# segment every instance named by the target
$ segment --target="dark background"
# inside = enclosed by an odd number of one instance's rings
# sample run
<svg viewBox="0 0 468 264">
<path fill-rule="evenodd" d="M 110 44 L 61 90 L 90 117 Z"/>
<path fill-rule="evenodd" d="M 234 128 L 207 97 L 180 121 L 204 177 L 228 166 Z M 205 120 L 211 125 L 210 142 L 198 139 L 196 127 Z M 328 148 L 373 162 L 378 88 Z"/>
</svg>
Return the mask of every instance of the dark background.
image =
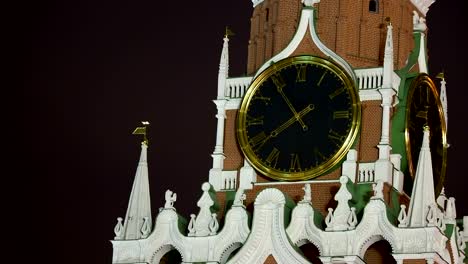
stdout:
<svg viewBox="0 0 468 264">
<path fill-rule="evenodd" d="M 20 222 L 9 214 L 6 218 L 13 218 L 15 223 L 9 229 L 22 241 L 17 244 L 28 252 L 13 257 L 20 262 L 29 257 L 43 263 L 111 263 L 112 251 L 110 240 L 114 237 L 113 229 L 118 216 L 124 216 L 140 152 L 140 138 L 130 134 L 142 119 L 152 122 L 149 130 L 150 146 L 148 155 L 153 213 L 164 204 L 164 191 L 170 189 L 177 193 L 176 209 L 184 216 L 197 212 L 196 202 L 201 193 L 201 184 L 208 179 L 208 172 L 211 167 L 216 131 L 215 105 L 210 101 L 216 97 L 218 67 L 225 25 L 229 25 L 236 34 L 230 41 L 230 76 L 241 76 L 245 72 L 252 5 L 250 1 L 216 1 L 210 0 L 180 3 L 173 1 L 94 1 L 84 0 L 78 2 L 64 1 L 35 3 L 27 9 L 20 9 L 25 27 L 19 30 L 16 37 L 24 43 L 24 52 L 15 55 L 22 59 L 21 103 L 10 102 L 5 96 L 3 102 L 16 105 L 5 112 L 12 120 L 14 134 L 18 128 L 25 135 L 18 141 L 16 136 L 8 138 L 6 143 L 13 146 L 10 177 L 19 180 L 20 193 L 12 199 L 19 202 L 15 209 L 26 215 Z M 429 37 L 428 41 L 430 72 L 433 77 L 443 69 L 446 73 L 449 105 L 449 161 L 446 188 L 447 195 L 456 197 L 459 216 L 468 215 L 467 176 L 465 172 L 466 126 L 466 99 L 468 94 L 465 85 L 467 58 L 464 37 L 467 25 L 464 18 L 467 3 L 458 1 L 440 0 L 432 5 L 428 15 Z"/>
</svg>

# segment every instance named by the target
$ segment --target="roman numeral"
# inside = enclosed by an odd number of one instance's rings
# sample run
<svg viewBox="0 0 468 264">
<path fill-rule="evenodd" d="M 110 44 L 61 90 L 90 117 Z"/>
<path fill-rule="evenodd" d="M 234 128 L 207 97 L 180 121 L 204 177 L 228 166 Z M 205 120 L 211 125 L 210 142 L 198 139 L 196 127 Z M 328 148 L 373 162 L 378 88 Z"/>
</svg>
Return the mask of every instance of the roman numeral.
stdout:
<svg viewBox="0 0 468 264">
<path fill-rule="evenodd" d="M 417 112 L 416 117 L 421 118 L 423 118 L 427 123 L 428 115 L 428 110 L 423 111 L 421 110 Z"/>
<path fill-rule="evenodd" d="M 327 158 L 317 149 L 319 148 L 314 148 L 314 153 L 315 161 L 316 161 L 315 165 L 318 166 L 319 162 L 319 157 L 321 161 L 325 161 Z"/>
<path fill-rule="evenodd" d="M 272 75 L 271 77 L 273 82 L 278 89 L 282 89 L 282 88 L 287 85 L 286 84 L 283 78 L 280 74 L 275 74 L 277 75 Z"/>
<path fill-rule="evenodd" d="M 290 166 L 289 171 L 291 172 L 296 171 L 301 171 L 301 167 L 298 154 L 292 153 L 294 154 L 291 154 Z"/>
<path fill-rule="evenodd" d="M 345 91 L 345 87 L 342 87 L 336 90 L 331 94 L 329 96 L 330 99 L 332 99 L 339 95 Z"/>
<path fill-rule="evenodd" d="M 320 86 L 322 81 L 323 81 L 324 78 L 327 72 L 328 71 L 324 71 L 317 84 L 317 86 Z"/>
<path fill-rule="evenodd" d="M 249 142 L 252 147 L 252 149 L 257 150 L 263 146 L 267 139 L 265 132 L 261 132 L 249 140 Z"/>
<path fill-rule="evenodd" d="M 256 96 L 252 98 L 254 99 L 252 100 L 260 100 L 266 104 L 264 105 L 269 105 L 271 98 L 262 96 Z"/>
<path fill-rule="evenodd" d="M 349 117 L 349 111 L 334 111 L 333 114 L 333 119 L 348 119 Z"/>
<path fill-rule="evenodd" d="M 339 147 L 345 140 L 346 138 L 346 136 L 343 136 L 332 130 L 330 130 L 328 136 L 329 139 Z"/>
<path fill-rule="evenodd" d="M 281 152 L 277 149 L 275 148 L 274 147 L 268 156 L 265 161 L 266 164 L 274 168 L 276 168 L 276 167 L 280 153 Z"/>
<path fill-rule="evenodd" d="M 306 65 L 301 65 L 297 67 L 297 71 L 296 82 L 305 82 L 306 80 Z"/>
<path fill-rule="evenodd" d="M 254 117 L 253 117 L 249 115 L 247 115 L 246 122 L 247 122 L 247 126 L 258 125 L 263 125 L 263 120 L 264 116 Z"/>
</svg>

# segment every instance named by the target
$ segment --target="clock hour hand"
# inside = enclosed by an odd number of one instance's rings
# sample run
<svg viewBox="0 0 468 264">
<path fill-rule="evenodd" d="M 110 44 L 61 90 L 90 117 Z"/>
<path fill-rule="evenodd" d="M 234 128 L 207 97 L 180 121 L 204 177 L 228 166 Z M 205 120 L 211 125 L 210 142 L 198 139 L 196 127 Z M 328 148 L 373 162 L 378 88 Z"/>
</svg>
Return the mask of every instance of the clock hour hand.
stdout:
<svg viewBox="0 0 468 264">
<path fill-rule="evenodd" d="M 284 130 L 290 126 L 295 122 L 308 113 L 314 109 L 314 105 L 312 104 L 310 104 L 298 113 L 297 112 L 297 116 L 292 117 L 289 119 L 284 123 L 270 133 L 270 134 L 267 138 L 275 137 Z"/>
<path fill-rule="evenodd" d="M 278 92 L 279 92 L 292 112 L 294 115 L 294 119 L 298 121 L 302 127 L 304 132 L 308 130 L 307 124 L 306 126 L 305 124 L 301 118 L 301 116 L 296 111 L 291 103 L 282 90 L 282 87 L 277 87 Z M 307 107 L 306 108 L 307 110 Z"/>
</svg>

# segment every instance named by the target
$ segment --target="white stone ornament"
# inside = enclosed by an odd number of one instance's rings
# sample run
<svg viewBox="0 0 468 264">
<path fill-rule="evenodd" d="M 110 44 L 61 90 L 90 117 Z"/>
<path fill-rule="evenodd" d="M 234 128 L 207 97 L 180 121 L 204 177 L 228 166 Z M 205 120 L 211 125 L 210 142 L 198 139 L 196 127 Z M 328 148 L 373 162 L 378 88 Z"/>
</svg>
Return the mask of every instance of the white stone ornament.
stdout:
<svg viewBox="0 0 468 264">
<path fill-rule="evenodd" d="M 195 229 L 196 215 L 194 214 L 192 214 L 190 215 L 191 219 L 188 226 L 189 233 L 188 236 L 194 236 L 195 234 Z"/>
<path fill-rule="evenodd" d="M 445 190 L 444 186 L 441 190 L 441 191 L 436 201 L 439 206 L 445 211 L 446 206 L 447 198 L 445 194 Z"/>
<path fill-rule="evenodd" d="M 357 217 L 355 212 L 356 208 L 354 207 L 352 207 L 351 210 L 350 215 L 349 213 L 348 221 L 347 221 L 349 226 L 348 229 L 351 230 L 355 229 L 355 227 L 357 223 Z"/>
<path fill-rule="evenodd" d="M 338 203 L 336 208 L 333 213 L 333 217 L 331 219 L 330 226 L 327 225 L 327 230 L 340 231 L 347 230 L 349 226 L 348 222 L 349 214 L 352 212 L 349 206 L 348 201 L 352 199 L 352 195 L 348 190 L 346 186 L 349 178 L 345 176 L 341 176 L 340 179 L 341 186 L 337 193 L 336 193 L 334 198 Z"/>
<path fill-rule="evenodd" d="M 413 11 L 413 30 L 416 31 L 423 31 L 423 32 L 427 30 L 427 28 L 426 21 L 424 17 L 420 17 L 417 11 Z"/>
<path fill-rule="evenodd" d="M 320 2 L 320 0 L 302 0 L 301 2 L 305 5 L 303 6 L 309 7 L 313 7 L 313 5 Z"/>
<path fill-rule="evenodd" d="M 210 235 L 216 235 L 217 230 L 218 232 L 219 224 L 217 220 L 217 214 L 215 213 L 212 214 L 212 219 L 209 226 L 210 231 Z"/>
<path fill-rule="evenodd" d="M 401 203 L 400 208 L 401 208 L 398 216 L 398 220 L 399 222 L 398 227 L 400 227 L 404 228 L 408 226 L 408 220 L 406 212 L 406 205 L 402 204 Z"/>
<path fill-rule="evenodd" d="M 236 191 L 236 192 L 233 204 L 233 206 L 240 206 L 245 207 L 243 203 L 243 202 L 246 198 L 246 194 L 244 193 L 244 189 L 240 188 Z"/>
<path fill-rule="evenodd" d="M 151 226 L 149 224 L 149 220 L 148 222 L 149 218 L 148 217 L 144 217 L 144 221 L 141 229 L 142 237 L 143 238 L 147 238 L 151 230 Z"/>
<path fill-rule="evenodd" d="M 372 199 L 383 199 L 383 181 L 381 180 L 377 180 L 377 182 L 372 185 L 374 193 L 374 197 L 373 195 Z"/>
<path fill-rule="evenodd" d="M 173 207 L 175 200 L 176 202 L 177 197 L 176 193 L 174 193 L 170 190 L 167 190 L 165 194 L 165 204 L 164 208 L 167 209 L 176 209 Z"/>
<path fill-rule="evenodd" d="M 457 240 L 458 248 L 462 251 L 464 251 L 466 247 L 466 244 L 463 238 L 463 234 L 459 227 L 457 225 L 456 230 Z"/>
<path fill-rule="evenodd" d="M 429 207 L 429 209 L 427 215 L 427 226 L 436 226 L 437 217 L 436 206 L 435 204 L 431 204 Z"/>
<path fill-rule="evenodd" d="M 114 239 L 116 240 L 120 240 L 124 237 L 122 237 L 122 232 L 123 228 L 122 221 L 123 219 L 120 217 L 117 218 L 117 223 L 114 229 L 115 237 Z"/>
<path fill-rule="evenodd" d="M 331 231 L 333 227 L 334 217 L 333 212 L 333 208 L 328 208 L 328 213 L 325 219 L 325 222 L 327 226 L 326 229 L 326 231 Z"/>
<path fill-rule="evenodd" d="M 311 203 L 312 200 L 311 187 L 309 183 L 307 183 L 307 185 L 306 183 L 302 189 L 304 190 L 304 196 L 301 202 L 306 203 Z"/>
<path fill-rule="evenodd" d="M 194 225 L 195 229 L 195 236 L 208 236 L 210 233 L 209 225 L 212 220 L 211 210 L 209 209 L 215 204 L 211 197 L 209 193 L 211 186 L 209 183 L 206 182 L 202 184 L 202 189 L 203 193 L 201 197 L 197 203 L 197 205 L 200 209 L 195 221 Z"/>
<path fill-rule="evenodd" d="M 447 202 L 447 204 L 445 214 L 446 219 L 451 223 L 454 223 L 456 218 L 456 214 L 455 199 L 454 197 L 450 197 Z"/>
</svg>

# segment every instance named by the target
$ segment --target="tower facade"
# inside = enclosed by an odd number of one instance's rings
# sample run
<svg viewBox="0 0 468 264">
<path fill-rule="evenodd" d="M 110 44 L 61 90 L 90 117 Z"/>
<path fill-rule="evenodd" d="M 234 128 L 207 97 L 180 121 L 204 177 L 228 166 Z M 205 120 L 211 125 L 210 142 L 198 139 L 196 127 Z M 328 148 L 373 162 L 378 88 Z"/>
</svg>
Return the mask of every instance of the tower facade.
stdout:
<svg viewBox="0 0 468 264">
<path fill-rule="evenodd" d="M 293 263 L 463 263 L 466 255 L 468 217 L 456 222 L 455 198 L 446 198 L 443 189 L 447 157 L 446 100 L 428 74 L 427 64 L 425 15 L 433 1 L 427 0 L 380 1 L 376 0 L 351 1 L 309 0 L 299 1 L 253 0 L 247 68 L 248 77 L 229 77 L 229 35 L 224 37 L 218 76 L 217 96 L 214 102 L 217 108 L 217 126 L 215 147 L 212 154 L 213 164 L 198 203 L 199 213 L 186 221 L 174 211 L 176 195 L 168 189 L 164 208 L 156 215 L 154 228 L 144 200 L 137 197 L 148 197 L 141 172 L 141 160 L 132 192 L 127 213 L 143 219 L 119 219 L 115 231 L 113 263 Z M 127 234 L 130 223 L 132 230 L 140 229 L 140 233 Z M 140 202 L 145 214 L 136 214 Z"/>
</svg>

